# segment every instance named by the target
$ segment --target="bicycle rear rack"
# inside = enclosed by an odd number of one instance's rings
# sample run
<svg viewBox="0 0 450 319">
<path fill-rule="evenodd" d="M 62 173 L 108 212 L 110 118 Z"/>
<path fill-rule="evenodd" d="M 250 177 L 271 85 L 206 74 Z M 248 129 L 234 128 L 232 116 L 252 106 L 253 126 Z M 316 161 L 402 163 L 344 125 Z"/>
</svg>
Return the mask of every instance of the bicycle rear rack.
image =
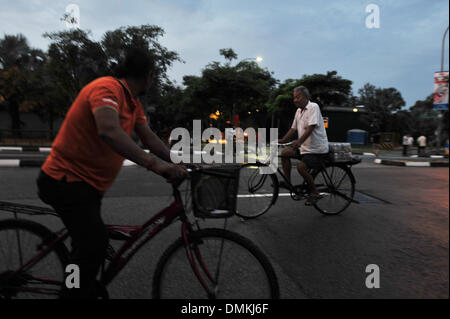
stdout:
<svg viewBox="0 0 450 319">
<path fill-rule="evenodd" d="M 50 215 L 54 216 L 59 217 L 55 212 L 55 211 L 50 208 L 21 204 L 8 202 L 0 201 L 0 211 L 12 212 L 16 216 L 17 214 L 36 215 Z"/>
</svg>

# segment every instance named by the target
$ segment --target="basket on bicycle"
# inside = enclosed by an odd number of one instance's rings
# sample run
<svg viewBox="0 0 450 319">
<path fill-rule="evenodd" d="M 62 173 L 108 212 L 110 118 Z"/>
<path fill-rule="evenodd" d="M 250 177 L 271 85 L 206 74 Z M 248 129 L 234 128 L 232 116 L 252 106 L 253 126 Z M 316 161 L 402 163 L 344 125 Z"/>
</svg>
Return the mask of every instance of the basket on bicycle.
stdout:
<svg viewBox="0 0 450 319">
<path fill-rule="evenodd" d="M 240 166 L 234 165 L 225 165 L 215 166 L 204 166 L 201 170 L 193 172 L 191 179 L 192 200 L 194 216 L 202 218 L 225 218 L 234 215 L 236 210 L 236 202 L 239 183 L 239 176 Z"/>
</svg>

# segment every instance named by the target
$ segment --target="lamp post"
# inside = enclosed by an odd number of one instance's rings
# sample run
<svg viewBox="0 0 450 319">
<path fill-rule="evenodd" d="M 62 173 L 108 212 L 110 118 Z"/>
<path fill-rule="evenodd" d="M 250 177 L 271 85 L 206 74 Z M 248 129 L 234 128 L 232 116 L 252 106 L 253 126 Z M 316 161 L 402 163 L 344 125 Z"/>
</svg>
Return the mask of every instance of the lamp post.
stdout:
<svg viewBox="0 0 450 319">
<path fill-rule="evenodd" d="M 436 149 L 439 153 L 440 150 L 442 137 L 442 133 L 444 117 L 444 111 L 440 110 L 438 114 L 438 125 L 437 132 Z M 447 34 L 449 30 L 448 26 L 445 31 L 442 39 L 441 56 L 441 67 L 440 71 L 443 72 L 444 70 L 444 66 L 445 46 L 445 39 Z"/>
<path fill-rule="evenodd" d="M 441 59 L 441 72 L 443 72 L 444 64 L 445 47 L 445 39 L 447 34 L 449 30 L 449 28 L 448 26 L 444 33 L 442 41 Z"/>
</svg>

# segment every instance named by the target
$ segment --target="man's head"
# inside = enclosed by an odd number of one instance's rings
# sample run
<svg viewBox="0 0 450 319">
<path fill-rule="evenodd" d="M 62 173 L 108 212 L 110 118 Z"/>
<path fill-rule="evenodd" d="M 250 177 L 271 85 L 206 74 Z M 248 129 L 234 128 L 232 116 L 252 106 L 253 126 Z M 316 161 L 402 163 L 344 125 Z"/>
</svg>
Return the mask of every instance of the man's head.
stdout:
<svg viewBox="0 0 450 319">
<path fill-rule="evenodd" d="M 310 95 L 310 94 L 307 88 L 303 86 L 299 86 L 295 88 L 293 92 L 293 99 L 294 103 L 297 107 L 302 109 L 305 108 L 309 101 Z"/>
<path fill-rule="evenodd" d="M 121 78 L 125 78 L 129 84 L 132 83 L 136 95 L 143 95 L 150 87 L 152 82 L 153 72 L 155 68 L 154 61 L 148 50 L 138 48 L 134 48 L 127 51 L 125 59 L 120 65 L 117 72 L 117 77 Z"/>
</svg>

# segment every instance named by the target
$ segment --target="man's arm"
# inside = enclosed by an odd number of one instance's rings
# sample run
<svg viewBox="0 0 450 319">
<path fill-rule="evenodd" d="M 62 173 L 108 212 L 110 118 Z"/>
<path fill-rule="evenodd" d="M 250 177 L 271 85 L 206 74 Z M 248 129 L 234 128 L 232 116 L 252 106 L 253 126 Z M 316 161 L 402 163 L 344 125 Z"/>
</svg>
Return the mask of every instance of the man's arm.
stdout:
<svg viewBox="0 0 450 319">
<path fill-rule="evenodd" d="M 309 126 L 308 126 L 304 133 L 303 133 L 301 137 L 292 144 L 292 147 L 300 147 L 304 142 L 311 134 L 317 125 L 311 125 Z"/>
<path fill-rule="evenodd" d="M 285 134 L 285 136 L 277 142 L 282 143 L 287 143 L 291 138 L 297 131 L 296 129 L 292 128 Z"/>
<path fill-rule="evenodd" d="M 154 132 L 150 128 L 145 122 L 144 124 L 140 124 L 135 126 L 135 131 L 138 136 L 144 145 L 150 149 L 150 151 L 160 158 L 168 162 L 171 162 L 170 155 L 170 150 Z"/>
<path fill-rule="evenodd" d="M 153 171 L 157 174 L 164 175 L 169 168 L 161 163 L 141 149 L 121 128 L 118 113 L 115 109 L 109 106 L 97 108 L 94 112 L 94 116 L 98 133 L 102 140 L 106 143 L 117 153 L 141 166 Z"/>
</svg>

